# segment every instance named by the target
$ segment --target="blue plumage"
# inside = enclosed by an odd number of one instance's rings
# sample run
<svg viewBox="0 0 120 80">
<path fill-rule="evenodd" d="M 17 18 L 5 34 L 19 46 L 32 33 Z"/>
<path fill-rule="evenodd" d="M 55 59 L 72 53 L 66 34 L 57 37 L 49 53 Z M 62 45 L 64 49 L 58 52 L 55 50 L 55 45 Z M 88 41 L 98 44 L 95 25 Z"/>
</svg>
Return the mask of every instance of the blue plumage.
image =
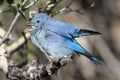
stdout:
<svg viewBox="0 0 120 80">
<path fill-rule="evenodd" d="M 48 59 L 50 59 L 49 56 L 52 56 L 58 58 L 58 59 L 67 55 L 76 53 L 77 54 L 81 54 L 85 56 L 94 62 L 94 63 L 99 64 L 100 64 L 100 61 L 98 60 L 86 50 L 75 40 L 75 38 L 85 36 L 91 35 L 95 35 L 100 34 L 99 32 L 87 30 L 77 28 L 77 27 L 61 21 L 55 20 L 51 18 L 45 14 L 43 13 L 41 13 L 37 15 L 30 21 L 33 23 L 31 35 L 31 39 L 34 44 L 46 55 Z"/>
</svg>

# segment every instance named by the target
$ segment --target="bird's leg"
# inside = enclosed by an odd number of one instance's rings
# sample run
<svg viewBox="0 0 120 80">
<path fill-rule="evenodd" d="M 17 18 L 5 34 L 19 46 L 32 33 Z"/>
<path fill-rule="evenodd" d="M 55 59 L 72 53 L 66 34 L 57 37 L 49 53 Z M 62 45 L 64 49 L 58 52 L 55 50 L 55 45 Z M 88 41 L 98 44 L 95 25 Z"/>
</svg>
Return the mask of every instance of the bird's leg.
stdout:
<svg viewBox="0 0 120 80">
<path fill-rule="evenodd" d="M 52 62 L 48 63 L 48 65 L 46 67 L 46 68 L 48 75 L 51 75 L 52 73 L 51 69 L 53 65 L 53 62 Z"/>
<path fill-rule="evenodd" d="M 48 73 L 48 75 L 51 75 L 52 73 L 51 69 L 54 65 L 57 65 L 58 62 L 60 63 L 60 65 L 64 65 L 66 63 L 70 62 L 70 61 L 72 61 L 72 55 L 67 55 L 63 57 L 61 59 L 59 59 L 50 55 L 48 56 L 49 57 L 48 60 L 49 60 L 49 62 L 46 68 L 47 71 Z M 57 70 L 56 73 L 57 73 Z M 60 61 L 60 62 L 59 61 Z"/>
<path fill-rule="evenodd" d="M 46 69 L 48 73 L 48 75 L 51 75 L 52 73 L 52 71 L 50 70 L 53 66 L 55 64 L 59 61 L 59 59 L 50 55 L 48 55 L 48 58 L 49 62 L 47 67 L 46 68 Z"/>
<path fill-rule="evenodd" d="M 50 59 L 54 64 L 58 62 L 59 60 L 57 57 L 49 56 Z"/>
<path fill-rule="evenodd" d="M 62 59 L 61 57 L 60 64 L 63 65 L 64 65 L 64 61 L 66 63 L 67 61 L 67 63 L 71 61 L 72 61 L 72 55 L 68 55 L 64 56 Z"/>
</svg>

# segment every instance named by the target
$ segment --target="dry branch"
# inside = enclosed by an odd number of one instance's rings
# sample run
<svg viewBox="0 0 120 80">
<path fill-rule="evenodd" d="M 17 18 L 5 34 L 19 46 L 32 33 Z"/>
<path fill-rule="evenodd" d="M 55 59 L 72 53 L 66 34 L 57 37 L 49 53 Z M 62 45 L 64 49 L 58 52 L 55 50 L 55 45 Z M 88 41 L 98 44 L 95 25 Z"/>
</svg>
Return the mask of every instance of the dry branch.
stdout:
<svg viewBox="0 0 120 80">
<path fill-rule="evenodd" d="M 9 71 L 7 75 L 8 79 L 13 80 L 22 80 L 20 79 L 24 80 L 28 79 L 29 80 L 39 80 L 44 77 L 49 76 L 57 72 L 58 69 L 62 67 L 70 61 L 71 61 L 71 56 L 67 56 L 69 57 L 64 57 L 60 59 L 57 63 L 53 63 L 41 64 L 40 60 L 35 60 L 31 61 L 25 66 L 24 66 L 21 68 L 18 67 L 13 64 L 11 65 L 9 65 Z"/>
<path fill-rule="evenodd" d="M 6 47 L 6 51 L 8 56 L 9 56 L 19 48 L 25 44 L 26 40 L 27 39 L 27 40 L 30 39 L 30 33 L 29 32 L 25 34 L 26 39 L 25 39 L 23 35 L 21 38 L 19 38 L 17 42 L 15 42 L 12 44 Z"/>
</svg>

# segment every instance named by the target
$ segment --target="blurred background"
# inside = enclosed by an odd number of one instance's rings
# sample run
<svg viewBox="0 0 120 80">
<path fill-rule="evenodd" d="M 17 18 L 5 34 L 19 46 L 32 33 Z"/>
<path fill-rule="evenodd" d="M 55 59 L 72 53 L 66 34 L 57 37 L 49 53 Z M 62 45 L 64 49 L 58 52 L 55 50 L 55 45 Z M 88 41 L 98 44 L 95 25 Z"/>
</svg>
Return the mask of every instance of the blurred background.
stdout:
<svg viewBox="0 0 120 80">
<path fill-rule="evenodd" d="M 67 22 L 80 28 L 85 29 L 94 30 L 102 33 L 102 35 L 84 37 L 77 39 L 82 46 L 98 58 L 102 63 L 102 65 L 96 65 L 89 60 L 85 57 L 81 55 L 79 58 L 79 56 L 75 56 L 74 60 L 66 65 L 60 69 L 58 71 L 57 77 L 52 76 L 52 80 L 120 80 L 120 0 L 73 0 L 72 4 L 70 6 L 71 9 L 75 10 L 79 9 L 81 13 L 75 12 L 69 12 L 61 14 L 58 14 L 52 17 L 56 19 Z M 2 30 L 6 31 L 8 30 L 11 23 L 16 14 L 17 10 L 17 3 L 23 1 L 21 0 L 0 0 L 0 35 L 4 35 L 3 34 Z M 15 24 L 11 34 L 10 40 L 7 45 L 9 45 L 13 43 L 13 42 L 17 42 L 20 37 L 25 29 L 28 28 L 27 23 L 30 20 L 27 18 L 30 18 L 29 14 L 30 12 L 37 13 L 39 12 L 42 7 L 41 8 L 41 3 L 42 1 L 44 5 L 48 0 L 39 0 L 39 2 L 34 5 L 29 9 L 25 11 L 25 18 L 21 15 Z M 27 60 L 31 60 L 35 59 L 40 58 L 43 63 L 46 63 L 47 61 L 44 55 L 40 52 L 38 48 L 36 48 L 32 43 L 30 39 L 26 44 L 27 48 L 23 46 L 21 47 L 10 56 L 10 59 L 14 61 L 15 62 L 20 63 L 26 60 L 26 56 L 27 56 Z M 62 0 L 53 10 L 53 12 L 55 12 L 66 6 L 71 0 Z M 28 3 L 32 2 L 34 0 L 29 1 Z M 2 79 L 2 72 L 0 76 Z"/>
</svg>

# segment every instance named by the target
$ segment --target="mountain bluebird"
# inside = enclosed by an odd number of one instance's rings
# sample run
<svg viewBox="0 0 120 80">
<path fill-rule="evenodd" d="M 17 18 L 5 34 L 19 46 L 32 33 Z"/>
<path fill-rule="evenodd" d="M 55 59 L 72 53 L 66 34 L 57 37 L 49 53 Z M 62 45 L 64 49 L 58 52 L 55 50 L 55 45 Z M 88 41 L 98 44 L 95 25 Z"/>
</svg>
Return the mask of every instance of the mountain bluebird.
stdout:
<svg viewBox="0 0 120 80">
<path fill-rule="evenodd" d="M 32 18 L 31 22 L 33 25 L 32 24 L 31 38 L 32 42 L 44 53 L 49 60 L 50 60 L 50 56 L 54 57 L 58 59 L 59 59 L 67 55 L 72 54 L 70 55 L 75 54 L 81 54 L 85 56 L 95 63 L 96 64 L 100 64 L 100 61 L 91 54 L 78 43 L 75 39 L 76 38 L 89 35 L 96 35 L 101 33 L 94 31 L 93 31 L 82 29 L 80 29 L 73 25 L 71 25 L 67 23 L 60 21 L 54 19 L 48 16 L 48 15 L 44 13 L 40 13 L 38 14 L 34 17 Z"/>
</svg>

